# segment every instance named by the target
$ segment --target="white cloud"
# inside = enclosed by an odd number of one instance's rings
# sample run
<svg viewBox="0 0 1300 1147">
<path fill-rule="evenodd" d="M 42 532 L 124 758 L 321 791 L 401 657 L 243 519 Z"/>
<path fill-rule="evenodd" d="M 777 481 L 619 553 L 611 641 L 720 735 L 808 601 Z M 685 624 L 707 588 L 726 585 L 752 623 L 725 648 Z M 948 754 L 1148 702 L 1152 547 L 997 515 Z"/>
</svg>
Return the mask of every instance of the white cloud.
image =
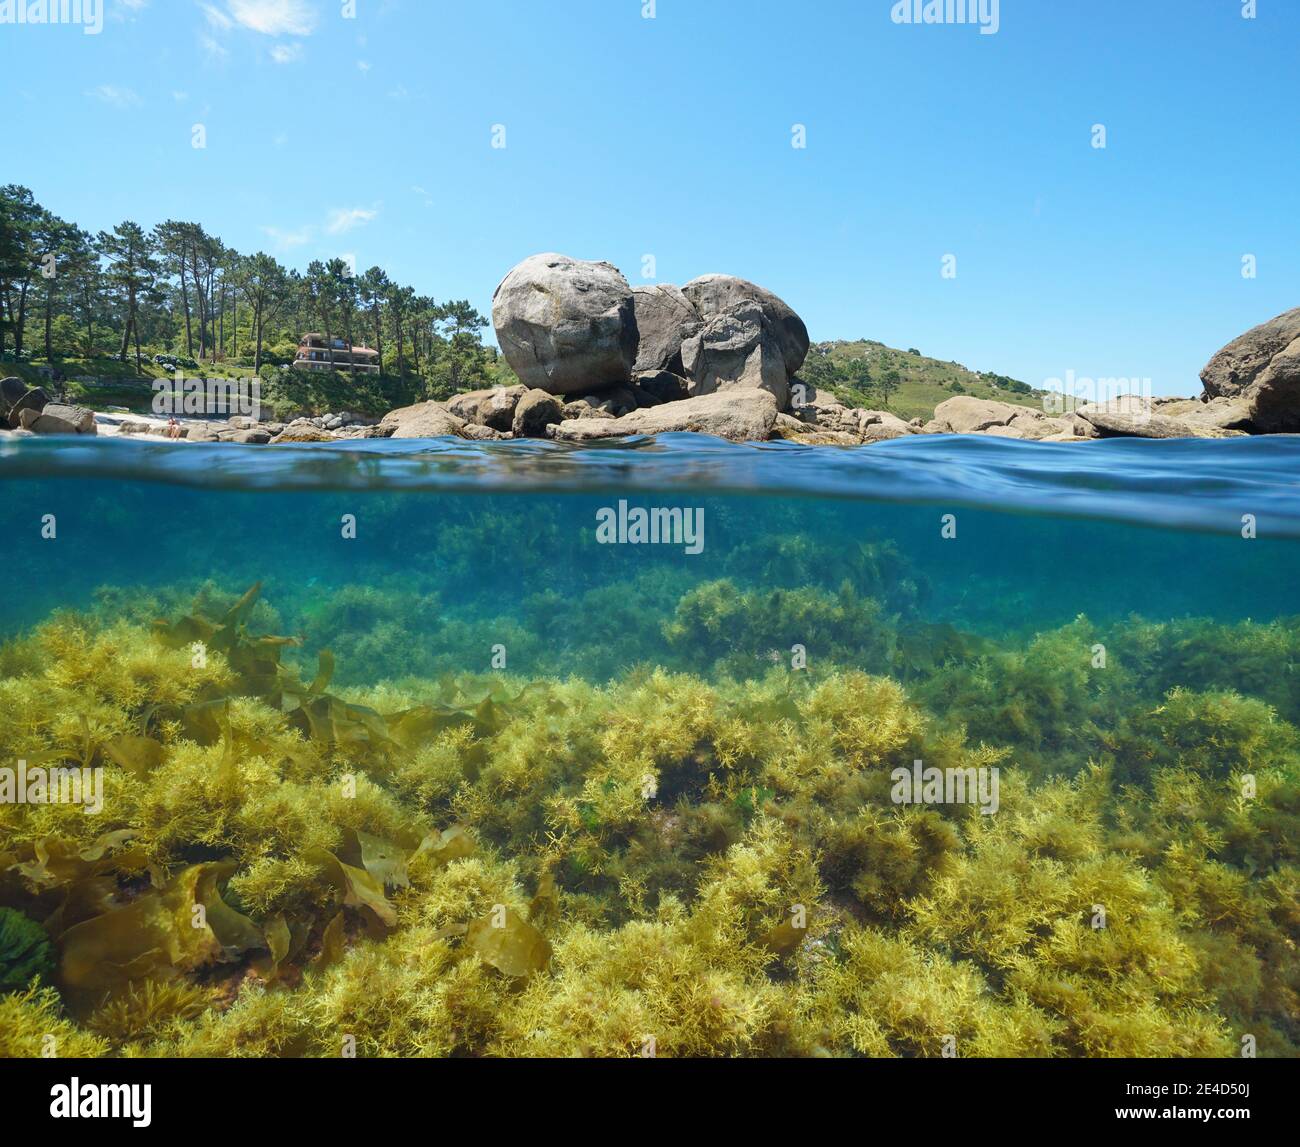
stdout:
<svg viewBox="0 0 1300 1147">
<path fill-rule="evenodd" d="M 229 31 L 233 26 L 233 21 L 227 14 L 211 4 L 200 2 L 198 6 L 204 13 L 208 23 L 212 27 L 222 31 Z"/>
<path fill-rule="evenodd" d="M 109 84 L 104 84 L 89 90 L 85 94 L 111 106 L 121 109 L 126 109 L 139 106 L 141 102 L 140 98 L 132 89 Z"/>
<path fill-rule="evenodd" d="M 263 34 L 273 36 L 288 35 L 305 36 L 313 33 L 316 23 L 316 12 L 303 0 L 227 0 L 230 17 L 242 26 Z"/>
<path fill-rule="evenodd" d="M 289 231 L 271 226 L 265 226 L 260 229 L 277 244 L 280 248 L 285 249 L 301 246 L 311 241 L 313 233 L 311 226 Z"/>
<path fill-rule="evenodd" d="M 368 60 L 357 60 L 357 68 L 363 73 L 368 73 L 372 67 Z"/>
<path fill-rule="evenodd" d="M 325 229 L 331 234 L 339 234 L 349 231 L 355 227 L 372 221 L 378 214 L 378 210 L 358 207 L 347 209 L 336 209 L 331 211 Z"/>
<path fill-rule="evenodd" d="M 270 51 L 270 56 L 277 64 L 288 64 L 301 59 L 303 52 L 302 44 L 296 42 L 291 44 L 275 44 Z"/>
<path fill-rule="evenodd" d="M 214 60 L 222 60 L 228 56 L 228 50 L 219 42 L 211 36 L 204 34 L 200 34 L 200 45 L 209 59 Z"/>
</svg>

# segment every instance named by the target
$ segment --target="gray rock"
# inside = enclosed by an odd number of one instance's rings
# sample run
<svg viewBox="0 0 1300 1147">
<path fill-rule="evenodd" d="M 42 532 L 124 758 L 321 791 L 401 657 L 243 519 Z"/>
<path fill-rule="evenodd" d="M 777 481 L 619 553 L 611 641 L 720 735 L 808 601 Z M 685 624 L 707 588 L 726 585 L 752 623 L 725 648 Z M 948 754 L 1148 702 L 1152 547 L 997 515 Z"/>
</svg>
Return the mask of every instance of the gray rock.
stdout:
<svg viewBox="0 0 1300 1147">
<path fill-rule="evenodd" d="M 563 418 L 561 403 L 555 396 L 541 389 L 533 389 L 526 392 L 519 400 L 514 410 L 512 430 L 515 437 L 546 437 L 546 427 L 561 422 Z"/>
<path fill-rule="evenodd" d="M 38 414 L 29 407 L 22 410 L 21 421 L 23 428 L 32 430 L 35 434 L 65 434 L 96 435 L 97 431 L 93 411 L 84 407 L 62 404 L 46 403 Z"/>
<path fill-rule="evenodd" d="M 541 254 L 526 259 L 508 273 L 494 292 L 492 314 L 498 342 L 507 361 L 525 386 L 558 394 L 582 393 L 599 387 L 629 382 L 638 347 L 638 333 L 632 291 L 624 276 L 609 263 L 578 261 L 559 254 Z"/>
<path fill-rule="evenodd" d="M 1215 354 L 1200 374 L 1206 398 L 1240 398 L 1246 400 L 1251 426 L 1261 432 L 1300 432 L 1300 308 L 1294 308 L 1252 329 L 1231 342 Z"/>
<path fill-rule="evenodd" d="M 662 370 L 650 372 L 639 373 L 634 376 L 634 387 L 641 391 L 647 392 L 663 402 L 675 401 L 689 397 L 689 381 L 679 373 Z"/>
<path fill-rule="evenodd" d="M 766 441 L 776 421 L 777 409 L 776 399 L 768 390 L 750 389 L 731 389 L 639 410 L 616 419 L 585 418 L 565 421 L 552 428 L 551 437 L 566 441 L 581 441 L 630 435 L 648 435 L 672 432 L 693 432 L 707 434 L 737 442 Z"/>
<path fill-rule="evenodd" d="M 238 444 L 255 444 L 259 445 L 268 444 L 273 436 L 264 429 L 245 429 L 234 431 L 230 440 Z"/>
<path fill-rule="evenodd" d="M 430 401 L 390 411 L 384 416 L 379 425 L 383 429 L 391 428 L 391 438 L 428 438 L 458 435 L 466 424 L 463 418 L 451 412 L 440 403 Z"/>
<path fill-rule="evenodd" d="M 699 332 L 686 341 L 682 348 L 683 364 L 689 379 L 689 391 L 692 397 L 703 396 L 730 389 L 762 389 L 772 394 L 782 410 L 788 405 L 789 391 L 786 366 L 779 342 L 760 305 L 755 300 L 742 300 L 727 307 L 708 320 Z"/>
<path fill-rule="evenodd" d="M 1244 436 L 1244 431 L 1221 428 L 1157 414 L 1116 413 L 1096 408 L 1081 408 L 1076 412 L 1097 430 L 1100 437 L 1134 437 L 1158 439 L 1195 437 L 1200 438 L 1218 438 Z"/>
<path fill-rule="evenodd" d="M 22 411 L 29 409 L 39 414 L 52 399 L 42 387 L 35 387 L 16 397 L 9 407 L 7 414 L 10 428 L 22 428 L 21 415 Z"/>
<path fill-rule="evenodd" d="M 594 405 L 584 399 L 565 403 L 562 407 L 562 421 L 581 419 L 614 419 L 615 415 L 600 405 Z"/>
<path fill-rule="evenodd" d="M 951 433 L 964 434 L 981 433 L 993 436 L 1035 440 L 1070 430 L 1069 424 L 1059 418 L 1049 417 L 1040 410 L 1016 404 L 961 395 L 945 400 L 936 407 L 933 420 L 924 426 L 922 433 Z"/>
<path fill-rule="evenodd" d="M 331 433 L 309 423 L 304 420 L 300 420 L 287 426 L 271 439 L 271 444 L 315 443 L 335 441 L 334 437 Z M 190 441 L 217 441 L 215 434 L 210 437 L 204 436 L 196 439 L 193 430 L 188 437 Z"/>
<path fill-rule="evenodd" d="M 700 329 L 702 322 L 699 312 L 678 287 L 666 284 L 633 287 L 633 301 L 639 341 L 634 368 L 635 373 L 670 371 L 678 375 L 683 373 L 681 350 L 683 343 Z"/>
<path fill-rule="evenodd" d="M 469 423 L 488 426 L 501 431 L 508 431 L 512 427 L 516 405 L 529 388 L 522 385 L 471 391 L 455 395 L 445 403 L 447 411 Z"/>
<path fill-rule="evenodd" d="M 12 407 L 29 389 L 27 385 L 20 377 L 10 376 L 0 379 L 0 422 L 7 422 L 9 412 Z"/>
<path fill-rule="evenodd" d="M 804 323 L 791 307 L 773 293 L 751 282 L 730 275 L 710 274 L 694 279 L 682 287 L 682 293 L 695 307 L 702 319 L 707 322 L 738 302 L 753 301 L 760 304 L 780 345 L 787 375 L 794 375 L 803 363 L 809 348 L 809 337 Z"/>
</svg>

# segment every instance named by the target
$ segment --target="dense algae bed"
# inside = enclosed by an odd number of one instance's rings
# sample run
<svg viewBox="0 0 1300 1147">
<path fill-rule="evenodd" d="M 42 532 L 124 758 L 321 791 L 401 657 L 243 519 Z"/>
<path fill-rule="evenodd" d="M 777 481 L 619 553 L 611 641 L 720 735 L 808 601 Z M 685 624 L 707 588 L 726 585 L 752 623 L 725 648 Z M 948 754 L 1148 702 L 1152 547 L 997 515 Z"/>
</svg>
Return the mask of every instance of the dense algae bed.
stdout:
<svg viewBox="0 0 1300 1147">
<path fill-rule="evenodd" d="M 584 544 L 573 561 L 570 508 L 485 502 L 430 523 L 397 509 L 404 546 L 433 530 L 430 564 L 417 576 L 378 554 L 364 576 L 315 584 L 280 551 L 221 557 L 189 514 L 194 568 L 224 571 L 220 580 L 128 581 L 125 556 L 100 553 L 122 585 L 18 630 L 0 650 L 0 758 L 104 768 L 104 812 L 90 817 L 74 805 L 0 804 L 0 1054 L 41 1055 L 50 1036 L 59 1055 L 307 1055 L 453 1055 L 639 1055 L 768 1055 L 941 1056 L 949 1036 L 962 1056 L 1238 1056 L 1248 1035 L 1264 1056 L 1295 1056 L 1299 1042 L 1300 619 L 1194 616 L 1207 599 L 1168 581 L 1162 615 L 1047 618 L 1032 586 L 1021 600 L 906 553 L 817 509 L 710 507 L 710 548 L 697 560 Z M 1000 768 L 1000 807 L 895 805 L 889 772 L 919 759 L 932 766 Z M 1290 556 L 1250 591 L 1265 612 L 1289 595 Z M 1150 546 L 1184 565 L 1188 546 L 1213 570 L 1205 541 L 1172 536 Z M 258 562 L 270 570 L 266 594 L 240 594 Z M 509 650 L 509 671 L 487 673 L 492 646 Z M 790 668 L 792 642 L 807 648 L 807 669 Z M 103 513 L 134 513 L 129 490 Z M 1045 563 L 1061 560 L 1041 526 Z"/>
</svg>

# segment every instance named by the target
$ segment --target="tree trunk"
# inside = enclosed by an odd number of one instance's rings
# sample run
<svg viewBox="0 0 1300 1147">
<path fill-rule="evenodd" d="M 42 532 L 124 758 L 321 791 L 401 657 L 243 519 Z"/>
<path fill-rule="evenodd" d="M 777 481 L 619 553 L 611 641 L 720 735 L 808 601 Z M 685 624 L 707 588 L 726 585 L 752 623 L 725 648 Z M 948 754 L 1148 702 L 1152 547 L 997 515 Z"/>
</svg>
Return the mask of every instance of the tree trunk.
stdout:
<svg viewBox="0 0 1300 1147">
<path fill-rule="evenodd" d="M 186 335 L 186 353 L 188 357 L 193 357 L 193 346 L 191 326 L 190 303 L 189 303 L 184 251 L 182 245 L 180 279 L 181 283 Z"/>
<path fill-rule="evenodd" d="M 15 359 L 21 358 L 23 346 L 27 296 L 28 290 L 28 283 L 24 281 L 19 294 L 19 306 L 17 318 L 15 325 Z"/>
</svg>

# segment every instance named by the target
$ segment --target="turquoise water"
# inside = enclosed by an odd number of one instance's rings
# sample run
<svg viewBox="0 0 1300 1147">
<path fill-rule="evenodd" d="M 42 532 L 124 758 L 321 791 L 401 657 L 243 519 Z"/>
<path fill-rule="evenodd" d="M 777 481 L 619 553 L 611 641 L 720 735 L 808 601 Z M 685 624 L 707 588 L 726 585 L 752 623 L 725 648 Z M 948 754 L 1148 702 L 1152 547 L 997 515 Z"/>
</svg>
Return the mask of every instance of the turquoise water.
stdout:
<svg viewBox="0 0 1300 1147">
<path fill-rule="evenodd" d="M 377 812 L 364 830 L 391 839 L 460 825 L 512 873 L 519 896 L 558 896 L 546 926 L 549 1021 L 530 1015 L 527 1039 L 512 1028 L 520 1002 L 500 968 L 482 986 L 500 1023 L 453 1039 L 448 1054 L 620 1054 L 622 1035 L 559 1036 L 556 1016 L 582 1010 L 588 965 L 570 955 L 582 927 L 608 931 L 608 951 L 677 903 L 692 917 L 716 902 L 708 889 L 764 833 L 787 834 L 816 877 L 793 891 L 781 871 L 750 879 L 735 926 L 760 946 L 793 895 L 816 903 L 815 938 L 763 961 L 687 947 L 709 975 L 790 1011 L 780 1023 L 704 1037 L 623 966 L 602 971 L 644 1023 L 674 1029 L 678 1054 L 938 1054 L 935 1031 L 957 1025 L 981 1054 L 1235 1055 L 1247 1036 L 1269 1055 L 1296 1055 L 1300 869 L 1300 437 L 1049 445 L 937 436 L 849 450 L 732 445 L 684 434 L 658 439 L 580 448 L 538 442 L 366 441 L 325 448 L 27 440 L 0 444 L 0 519 L 9 588 L 0 598 L 0 688 L 11 711 L 0 723 L 4 757 L 63 752 L 129 726 L 186 762 L 192 727 L 166 721 L 147 662 L 154 621 L 221 616 L 256 582 L 261 596 L 237 617 L 248 633 L 286 637 L 280 671 L 308 680 L 331 659 L 330 691 L 372 711 L 497 700 L 506 725 L 477 718 L 474 763 L 453 781 L 413 781 L 451 741 L 335 742 L 303 724 L 324 779 L 359 763 L 402 811 L 401 831 Z M 259 927 L 299 911 L 309 951 L 322 947 L 329 916 L 250 876 L 291 856 L 264 838 L 190 828 L 191 841 L 160 833 L 157 806 L 130 801 L 100 826 L 151 835 L 156 875 L 202 859 L 237 867 L 225 896 Z M 891 804 L 886 776 L 921 759 L 1000 762 L 1008 794 L 988 833 L 970 810 Z M 863 946 L 879 942 L 897 964 L 977 977 L 988 1009 L 902 1020 L 897 994 Z M 366 943 L 397 947 L 420 934 L 406 910 L 449 893 L 432 877 L 411 889 L 386 888 L 404 914 L 387 939 L 355 933 L 364 911 L 348 901 L 352 955 L 331 976 L 358 975 Z M 75 665 L 129 630 L 136 685 L 96 691 Z M 196 1029 L 128 1034 L 113 1046 L 156 1054 L 237 1054 Z M 617 530 L 641 511 L 674 511 L 686 529 L 668 541 L 635 543 Z M 24 857 L 50 824 L 0 818 L 0 853 Z M 0 882 L 0 901 L 44 920 L 52 893 Z M 372 1054 L 414 1054 L 406 1021 L 371 1031 Z M 453 959 L 469 958 L 455 910 L 427 909 Z M 827 959 L 862 989 L 853 999 L 828 996 Z M 37 714 L 43 672 L 69 712 Z M 672 747 L 699 707 L 728 712 Z M 628 715 L 637 764 L 606 738 Z M 645 818 L 605 809 L 626 784 Z M 665 844 L 664 819 L 703 827 Z M 707 692 L 678 712 L 665 697 L 698 687 Z M 1107 929 L 1090 925 L 1097 903 L 1114 907 Z M 832 1017 L 857 1008 L 863 1024 L 840 1030 Z M 304 955 L 304 1000 L 318 984 Z M 301 782 L 294 753 L 280 767 Z M 1013 1027 L 1026 1044 L 999 1045 Z"/>
<path fill-rule="evenodd" d="M 365 441 L 328 449 L 44 441 L 0 447 L 0 524 L 12 568 L 22 570 L 23 592 L 0 599 L 0 627 L 18 629 L 57 607 L 88 605 L 98 587 L 139 585 L 168 595 L 202 578 L 238 587 L 261 580 L 289 624 L 305 624 L 314 603 L 341 586 L 368 586 L 411 599 L 401 621 L 412 642 L 434 640 L 448 620 L 508 617 L 549 634 L 569 614 L 568 645 L 580 646 L 610 608 L 599 593 L 635 580 L 642 612 L 664 614 L 684 588 L 727 576 L 769 590 L 809 585 L 831 590 L 856 577 L 853 555 L 862 544 L 888 544 L 893 557 L 857 590 L 883 594 L 888 611 L 982 630 L 1030 632 L 1087 614 L 1094 619 L 1206 617 L 1225 620 L 1285 617 L 1293 611 L 1300 533 L 1300 437 L 1231 442 L 1117 440 L 1077 447 L 962 437 L 904 441 L 858 450 L 733 445 L 688 434 L 580 450 L 535 442 Z M 597 511 L 622 499 L 632 506 L 700 509 L 705 527 L 699 553 L 683 544 L 598 544 Z M 628 662 L 669 656 L 649 624 L 620 651 Z M 548 638 L 527 661 L 528 670 L 555 671 L 558 654 Z M 590 652 L 604 674 L 612 653 L 603 634 Z M 562 658 L 564 670 L 585 673 L 580 655 Z M 54 514 L 56 538 L 41 536 L 45 514 Z M 377 681 L 392 668 L 380 662 L 363 670 Z M 463 668 L 478 669 L 478 655 L 466 647 Z M 419 604 L 431 593 L 440 599 L 437 610 Z M 355 529 L 345 537 L 344 515 L 354 515 Z"/>
</svg>

